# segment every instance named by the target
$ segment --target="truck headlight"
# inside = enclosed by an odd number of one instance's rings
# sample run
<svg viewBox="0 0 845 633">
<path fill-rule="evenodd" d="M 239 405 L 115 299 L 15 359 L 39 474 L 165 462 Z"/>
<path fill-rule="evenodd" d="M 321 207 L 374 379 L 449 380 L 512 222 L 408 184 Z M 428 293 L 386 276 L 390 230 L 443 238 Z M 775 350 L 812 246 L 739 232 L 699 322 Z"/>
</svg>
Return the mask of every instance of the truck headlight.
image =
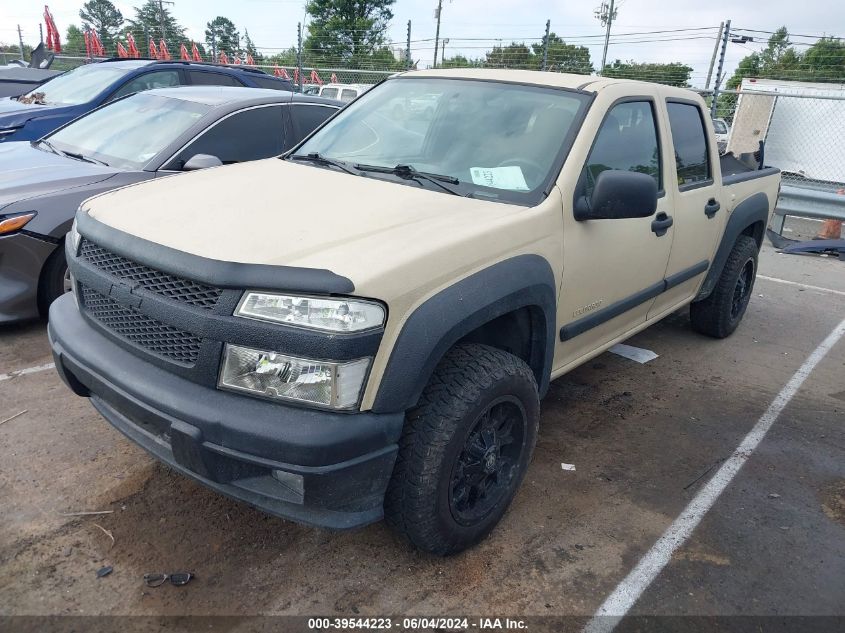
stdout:
<svg viewBox="0 0 845 633">
<path fill-rule="evenodd" d="M 333 362 L 296 358 L 272 351 L 267 351 L 226 344 L 223 353 L 223 361 L 218 383 L 218 388 L 249 393 L 257 396 L 286 401 L 295 401 L 337 409 L 348 409 L 357 406 L 370 363 L 370 357 L 347 362 Z"/>
<path fill-rule="evenodd" d="M 385 318 L 385 310 L 383 306 L 375 302 L 356 299 L 341 299 L 294 296 L 257 292 L 247 292 L 235 311 L 235 315 L 260 320 L 287 324 L 312 329 L 335 332 L 355 332 L 383 326 Z"/>
<path fill-rule="evenodd" d="M 13 233 L 24 227 L 30 220 L 36 216 L 36 212 L 30 212 L 9 216 L 0 215 L 0 235 L 5 235 Z"/>
<path fill-rule="evenodd" d="M 81 235 L 77 229 L 77 222 L 75 218 L 70 229 L 67 235 L 66 239 L 69 246 L 70 253 L 75 257 L 78 253 L 81 240 Z"/>
</svg>

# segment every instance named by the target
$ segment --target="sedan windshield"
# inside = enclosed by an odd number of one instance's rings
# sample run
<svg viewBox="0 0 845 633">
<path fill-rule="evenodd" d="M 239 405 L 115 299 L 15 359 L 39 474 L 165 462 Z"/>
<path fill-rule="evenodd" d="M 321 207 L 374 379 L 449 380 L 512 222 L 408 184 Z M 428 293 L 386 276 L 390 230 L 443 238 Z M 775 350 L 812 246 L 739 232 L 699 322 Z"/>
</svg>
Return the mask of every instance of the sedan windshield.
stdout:
<svg viewBox="0 0 845 633">
<path fill-rule="evenodd" d="M 122 169 L 141 169 L 160 152 L 194 124 L 209 110 L 209 106 L 181 99 L 160 96 L 147 93 L 138 93 L 124 99 L 114 102 L 75 121 L 46 138 L 51 146 L 61 152 Z"/>
<path fill-rule="evenodd" d="M 450 181 L 461 195 L 531 204 L 541 199 L 543 191 L 568 149 L 568 141 L 590 98 L 586 94 L 567 90 L 497 82 L 439 78 L 399 78 L 388 81 L 358 98 L 297 149 L 293 158 L 316 155 L 321 159 L 341 161 L 369 177 L 382 177 L 408 182 L 446 193 L 430 179 L 415 177 L 414 172 L 436 176 L 441 183 Z"/>
<path fill-rule="evenodd" d="M 20 101 L 45 105 L 76 105 L 90 101 L 97 96 L 121 77 L 132 71 L 132 68 L 123 68 L 105 64 L 89 64 L 75 69 L 51 79 L 20 98 Z"/>
</svg>

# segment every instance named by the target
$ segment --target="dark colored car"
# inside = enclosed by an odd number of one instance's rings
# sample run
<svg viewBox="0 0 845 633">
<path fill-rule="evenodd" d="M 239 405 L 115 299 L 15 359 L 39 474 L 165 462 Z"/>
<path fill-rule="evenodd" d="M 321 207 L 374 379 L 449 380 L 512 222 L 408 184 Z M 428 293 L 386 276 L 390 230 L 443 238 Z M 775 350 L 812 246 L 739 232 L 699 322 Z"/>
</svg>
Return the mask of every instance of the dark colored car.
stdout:
<svg viewBox="0 0 845 633">
<path fill-rule="evenodd" d="M 0 144 L 0 324 L 42 315 L 55 298 L 71 288 L 62 244 L 80 203 L 91 196 L 134 183 L 196 169 L 273 157 L 288 150 L 339 109 L 340 102 L 287 92 L 238 88 L 199 87 L 195 88 L 161 89 L 135 94 L 95 110 L 38 141 Z"/>
<path fill-rule="evenodd" d="M 293 87 L 290 81 L 274 77 L 254 68 L 226 66 L 184 61 L 161 61 L 141 59 L 113 59 L 82 66 L 47 81 L 21 96 L 0 100 L 0 142 L 35 140 L 76 118 L 104 104 L 130 94 L 150 89 L 183 86 L 223 86 L 261 88 L 291 91 Z"/>
</svg>

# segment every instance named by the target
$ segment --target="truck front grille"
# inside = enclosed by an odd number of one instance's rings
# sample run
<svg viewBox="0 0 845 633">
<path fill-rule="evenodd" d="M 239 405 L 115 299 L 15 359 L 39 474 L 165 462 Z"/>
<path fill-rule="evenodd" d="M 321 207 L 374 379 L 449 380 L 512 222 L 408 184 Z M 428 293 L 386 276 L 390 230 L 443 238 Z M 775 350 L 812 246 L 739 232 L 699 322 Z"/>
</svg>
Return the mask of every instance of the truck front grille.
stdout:
<svg viewBox="0 0 845 633">
<path fill-rule="evenodd" d="M 90 240 L 83 238 L 80 249 L 80 257 L 106 274 L 135 283 L 147 290 L 169 299 L 210 310 L 214 309 L 222 293 L 222 289 L 174 276 L 133 261 L 105 249 Z"/>
<path fill-rule="evenodd" d="M 86 286 L 82 286 L 82 298 L 85 311 L 93 318 L 116 335 L 154 354 L 185 365 L 192 366 L 196 363 L 202 343 L 201 339 L 190 333 L 177 329 L 141 313 L 130 307 L 121 305 L 104 295 Z"/>
</svg>

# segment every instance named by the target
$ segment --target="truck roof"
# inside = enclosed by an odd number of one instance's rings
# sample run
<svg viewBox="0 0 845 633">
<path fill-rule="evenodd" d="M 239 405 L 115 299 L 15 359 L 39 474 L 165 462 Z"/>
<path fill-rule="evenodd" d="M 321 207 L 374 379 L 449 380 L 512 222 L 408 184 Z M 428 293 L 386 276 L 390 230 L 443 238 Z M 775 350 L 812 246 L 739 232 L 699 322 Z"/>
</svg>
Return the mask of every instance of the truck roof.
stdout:
<svg viewBox="0 0 845 633">
<path fill-rule="evenodd" d="M 610 85 L 616 85 L 624 83 L 653 86 L 653 83 L 628 79 L 606 78 L 595 75 L 586 75 L 541 71 L 483 68 L 458 68 L 454 69 L 436 69 L 404 72 L 397 77 L 435 77 L 472 79 L 527 84 L 587 91 L 594 92 Z M 690 90 L 661 85 L 661 90 L 673 92 L 677 90 L 679 94 L 689 95 Z"/>
</svg>

